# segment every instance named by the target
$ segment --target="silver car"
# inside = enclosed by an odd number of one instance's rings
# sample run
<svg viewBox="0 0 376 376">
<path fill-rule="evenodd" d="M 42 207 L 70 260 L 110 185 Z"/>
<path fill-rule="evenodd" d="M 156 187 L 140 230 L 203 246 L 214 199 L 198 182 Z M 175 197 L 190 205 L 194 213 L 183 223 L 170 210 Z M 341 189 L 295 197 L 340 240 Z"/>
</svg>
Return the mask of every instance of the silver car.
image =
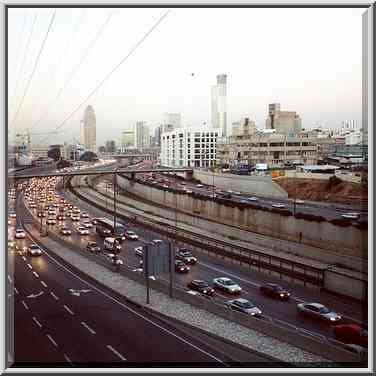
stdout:
<svg viewBox="0 0 376 376">
<path fill-rule="evenodd" d="M 308 316 L 319 319 L 324 320 L 331 323 L 335 323 L 341 320 L 341 316 L 335 312 L 330 310 L 330 309 L 323 305 L 318 303 L 299 303 L 301 304 L 297 304 L 297 309 L 299 314 L 307 315 Z"/>
<path fill-rule="evenodd" d="M 241 293 L 242 288 L 236 283 L 231 280 L 230 278 L 225 277 L 221 277 L 219 278 L 215 278 L 213 279 L 214 287 L 231 294 L 237 294 Z"/>
<path fill-rule="evenodd" d="M 261 316 L 262 312 L 262 311 L 251 302 L 248 300 L 241 298 L 237 298 L 239 299 L 230 300 L 225 303 L 227 307 L 228 307 L 234 310 L 253 316 Z"/>
</svg>

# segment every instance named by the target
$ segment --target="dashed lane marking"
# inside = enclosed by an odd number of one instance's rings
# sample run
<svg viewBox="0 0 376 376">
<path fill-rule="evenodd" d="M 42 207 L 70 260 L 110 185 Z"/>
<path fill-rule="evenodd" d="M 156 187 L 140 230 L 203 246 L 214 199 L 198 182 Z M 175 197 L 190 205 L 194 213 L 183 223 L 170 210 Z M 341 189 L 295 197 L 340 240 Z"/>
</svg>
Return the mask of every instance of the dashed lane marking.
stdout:
<svg viewBox="0 0 376 376">
<path fill-rule="evenodd" d="M 23 301 L 22 302 L 22 303 L 27 311 L 28 309 L 29 311 L 29 308 L 27 304 Z"/>
<path fill-rule="evenodd" d="M 28 269 L 32 269 L 32 266 L 29 264 L 26 265 L 30 268 Z"/>
<path fill-rule="evenodd" d="M 23 261 L 26 261 L 26 257 L 24 256 L 22 256 Z"/>
<path fill-rule="evenodd" d="M 10 276 L 8 274 L 8 279 L 11 284 L 12 282 L 12 280 Z"/>
<path fill-rule="evenodd" d="M 33 271 L 33 273 L 38 279 L 39 277 L 39 276 L 37 272 Z"/>
<path fill-rule="evenodd" d="M 107 348 L 120 358 L 121 360 L 126 361 L 128 360 L 121 354 L 110 345 L 107 345 Z"/>
<path fill-rule="evenodd" d="M 64 353 L 64 357 L 68 362 L 72 364 L 72 362 L 70 358 L 69 358 L 67 354 Z"/>
<path fill-rule="evenodd" d="M 72 315 L 74 315 L 74 313 L 68 306 L 64 305 L 62 306 Z"/>
<path fill-rule="evenodd" d="M 94 335 L 95 334 L 97 333 L 84 322 L 81 322 L 81 326 L 82 324 L 90 333 Z"/>
<path fill-rule="evenodd" d="M 16 294 L 20 294 L 19 293 L 16 287 L 14 287 L 14 290 Z"/>
<path fill-rule="evenodd" d="M 52 291 L 50 293 L 52 297 L 56 300 L 60 300 L 59 299 Z"/>
<path fill-rule="evenodd" d="M 41 283 L 46 289 L 48 287 L 46 283 L 43 281 L 41 281 Z"/>
<path fill-rule="evenodd" d="M 58 345 L 55 340 L 54 340 L 50 334 L 45 335 L 48 337 L 52 344 L 56 347 L 58 347 Z"/>
<path fill-rule="evenodd" d="M 42 324 L 34 317 L 32 318 L 35 323 L 41 328 L 42 326 Z"/>
</svg>

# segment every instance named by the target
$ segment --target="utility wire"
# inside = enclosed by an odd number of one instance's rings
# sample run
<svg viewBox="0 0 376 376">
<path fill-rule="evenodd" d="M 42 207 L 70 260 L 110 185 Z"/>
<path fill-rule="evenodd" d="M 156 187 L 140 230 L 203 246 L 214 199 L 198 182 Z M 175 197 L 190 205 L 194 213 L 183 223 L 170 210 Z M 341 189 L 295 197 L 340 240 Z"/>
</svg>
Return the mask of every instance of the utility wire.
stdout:
<svg viewBox="0 0 376 376">
<path fill-rule="evenodd" d="M 158 20 L 147 32 L 131 49 L 129 53 L 108 73 L 90 93 L 56 128 L 54 129 L 56 130 L 60 129 L 83 105 L 88 101 L 105 82 L 133 53 L 164 19 L 168 14 L 171 11 L 169 10 L 161 16 Z M 41 142 L 43 143 L 49 137 L 47 137 Z"/>
<path fill-rule="evenodd" d="M 33 34 L 34 28 L 37 18 L 37 14 L 35 14 L 33 22 L 31 28 L 29 36 L 25 49 L 22 61 L 19 72 L 17 77 L 15 86 L 14 91 L 12 95 L 12 102 L 13 100 L 18 88 L 20 78 L 23 71 L 26 59 L 26 58 L 30 44 L 31 39 Z"/>
<path fill-rule="evenodd" d="M 31 74 L 28 81 L 22 98 L 14 117 L 11 126 L 14 124 L 19 113 L 25 98 L 38 65 L 40 57 L 42 53 L 47 39 L 52 26 L 55 18 L 56 13 L 56 9 L 51 18 L 51 20 L 48 29 L 46 33 L 37 57 Z"/>
<path fill-rule="evenodd" d="M 58 92 L 54 99 L 50 102 L 46 108 L 46 110 L 38 120 L 32 125 L 31 129 L 40 124 L 41 121 L 48 115 L 51 110 L 52 106 L 57 102 L 63 92 L 71 81 L 74 76 L 83 63 L 87 57 L 90 51 L 93 47 L 103 32 L 110 20 L 114 12 L 111 12 L 94 37 L 86 49 L 79 62 L 70 72 L 68 78 Z"/>
<path fill-rule="evenodd" d="M 73 29 L 71 36 L 69 36 L 67 42 L 65 46 L 62 50 L 62 54 L 58 58 L 57 63 L 53 69 L 53 75 L 52 75 L 50 80 L 46 81 L 50 88 L 52 82 L 54 82 L 58 72 L 61 68 L 61 67 L 64 61 L 65 63 L 64 56 L 68 57 L 68 52 L 74 43 L 76 34 L 78 31 L 79 27 L 82 23 L 86 10 L 85 8 L 84 8 Z M 41 120 L 41 117 L 38 121 L 33 124 L 29 131 L 31 132 L 35 127 L 37 125 L 38 125 Z M 44 112 L 49 109 L 50 104 L 42 110 L 43 116 L 45 116 Z M 40 95 L 36 97 L 39 99 Z M 41 91 L 42 94 L 45 91 Z"/>
</svg>

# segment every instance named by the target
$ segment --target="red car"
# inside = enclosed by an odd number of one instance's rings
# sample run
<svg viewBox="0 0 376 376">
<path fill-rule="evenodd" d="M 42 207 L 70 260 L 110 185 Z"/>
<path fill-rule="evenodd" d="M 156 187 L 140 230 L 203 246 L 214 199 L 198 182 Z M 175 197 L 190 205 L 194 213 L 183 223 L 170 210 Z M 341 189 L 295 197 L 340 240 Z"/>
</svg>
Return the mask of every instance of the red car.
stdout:
<svg viewBox="0 0 376 376">
<path fill-rule="evenodd" d="M 334 327 L 334 334 L 336 339 L 342 342 L 350 344 L 355 344 L 367 348 L 368 346 L 368 332 L 360 326 L 355 324 L 345 324 L 343 325 L 338 325 Z"/>
</svg>

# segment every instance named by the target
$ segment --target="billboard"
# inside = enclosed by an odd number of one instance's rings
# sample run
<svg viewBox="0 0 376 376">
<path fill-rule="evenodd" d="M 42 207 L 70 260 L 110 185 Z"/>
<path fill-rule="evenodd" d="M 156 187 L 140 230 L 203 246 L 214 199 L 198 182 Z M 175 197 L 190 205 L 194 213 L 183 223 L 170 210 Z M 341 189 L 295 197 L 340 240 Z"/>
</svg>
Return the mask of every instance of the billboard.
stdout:
<svg viewBox="0 0 376 376">
<path fill-rule="evenodd" d="M 256 164 L 255 168 L 257 169 L 255 170 L 262 171 L 268 170 L 268 165 L 265 163 L 259 163 L 257 164 Z"/>
</svg>

